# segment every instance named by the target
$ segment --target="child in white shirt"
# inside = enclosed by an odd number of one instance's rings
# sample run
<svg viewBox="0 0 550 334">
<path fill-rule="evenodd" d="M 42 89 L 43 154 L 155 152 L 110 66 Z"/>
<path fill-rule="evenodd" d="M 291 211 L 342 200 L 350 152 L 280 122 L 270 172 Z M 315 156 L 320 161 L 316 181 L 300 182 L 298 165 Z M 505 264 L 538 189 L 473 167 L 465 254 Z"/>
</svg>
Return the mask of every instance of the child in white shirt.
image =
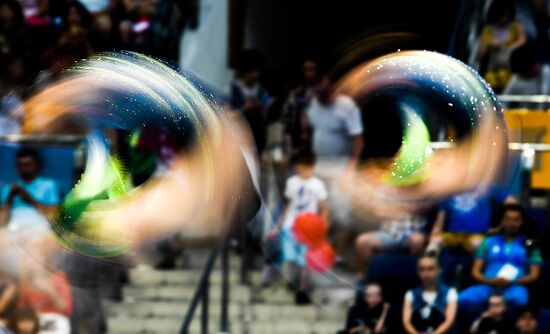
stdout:
<svg viewBox="0 0 550 334">
<path fill-rule="evenodd" d="M 315 157 L 310 153 L 298 155 L 292 159 L 297 173 L 287 179 L 284 193 L 285 201 L 285 206 L 277 227 L 280 232 L 279 236 L 281 244 L 283 263 L 290 263 L 298 268 L 300 280 L 298 292 L 303 292 L 305 289 L 305 255 L 308 248 L 296 240 L 292 230 L 295 221 L 298 216 L 305 213 L 312 213 L 320 215 L 326 221 L 328 221 L 328 208 L 327 204 L 328 194 L 326 187 L 323 181 L 314 175 Z"/>
</svg>

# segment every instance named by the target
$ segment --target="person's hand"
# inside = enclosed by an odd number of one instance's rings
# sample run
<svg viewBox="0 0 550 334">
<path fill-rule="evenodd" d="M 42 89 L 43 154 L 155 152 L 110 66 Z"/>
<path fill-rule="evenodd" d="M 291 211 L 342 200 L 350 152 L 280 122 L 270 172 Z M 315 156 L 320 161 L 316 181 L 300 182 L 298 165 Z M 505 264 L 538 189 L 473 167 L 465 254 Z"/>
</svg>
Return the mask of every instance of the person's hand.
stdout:
<svg viewBox="0 0 550 334">
<path fill-rule="evenodd" d="M 502 41 L 494 40 L 490 42 L 489 45 L 492 48 L 503 48 L 505 45 L 506 41 Z"/>
<path fill-rule="evenodd" d="M 12 183 L 10 187 L 10 190 L 7 197 L 6 204 L 7 206 L 11 206 L 15 197 L 15 196 L 20 195 L 22 188 L 16 183 Z"/>
<path fill-rule="evenodd" d="M 496 278 L 492 280 L 491 279 L 490 284 L 496 287 L 506 287 L 510 286 L 513 282 L 504 278 Z"/>
<path fill-rule="evenodd" d="M 12 198 L 19 194 L 22 188 L 16 183 L 12 183 L 10 189 L 10 191 L 8 195 L 8 198 Z"/>
<path fill-rule="evenodd" d="M 491 317 L 493 316 L 493 312 L 492 312 L 489 310 L 486 311 L 481 314 L 480 319 L 492 318 Z"/>
<path fill-rule="evenodd" d="M 438 229 L 435 229 L 431 231 L 429 238 L 429 243 L 435 243 L 439 242 L 442 236 L 442 231 Z"/>
<path fill-rule="evenodd" d="M 35 203 L 35 202 L 32 196 L 23 188 L 19 187 L 19 194 L 25 202 L 30 203 L 28 204 L 34 205 Z"/>
<path fill-rule="evenodd" d="M 500 226 L 493 227 L 487 230 L 486 234 L 489 235 L 494 235 L 499 233 L 502 229 L 502 225 L 498 225 Z"/>
<path fill-rule="evenodd" d="M 274 240 L 278 238 L 280 232 L 278 227 L 274 227 L 276 228 L 273 228 L 268 232 L 267 237 L 268 240 Z"/>
</svg>

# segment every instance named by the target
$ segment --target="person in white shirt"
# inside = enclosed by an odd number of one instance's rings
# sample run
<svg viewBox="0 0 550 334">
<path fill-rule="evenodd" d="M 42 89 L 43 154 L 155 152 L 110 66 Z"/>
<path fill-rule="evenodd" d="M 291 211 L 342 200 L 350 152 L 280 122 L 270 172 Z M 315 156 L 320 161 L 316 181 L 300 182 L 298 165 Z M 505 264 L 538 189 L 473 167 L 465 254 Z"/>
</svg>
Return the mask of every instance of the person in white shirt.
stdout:
<svg viewBox="0 0 550 334">
<path fill-rule="evenodd" d="M 295 220 L 300 215 L 306 213 L 311 213 L 318 214 L 327 222 L 329 210 L 327 203 L 328 193 L 323 181 L 314 175 L 315 157 L 310 153 L 304 152 L 293 157 L 292 162 L 295 167 L 296 174 L 287 179 L 284 193 L 285 203 L 284 210 L 275 229 L 272 233 L 278 233 L 281 244 L 283 263 L 288 263 L 296 267 L 300 278 L 299 283 L 298 292 L 303 292 L 306 287 L 305 255 L 308 248 L 296 240 L 292 230 Z"/>
<path fill-rule="evenodd" d="M 424 333 L 441 334 L 450 332 L 456 318 L 458 297 L 457 292 L 454 288 L 447 287 L 439 282 L 439 273 L 440 269 L 438 265 L 437 258 L 428 255 L 424 255 L 419 258 L 417 269 L 419 277 L 421 282 L 421 286 L 410 290 L 406 294 L 403 309 L 403 323 L 405 331 L 410 334 Z"/>
<path fill-rule="evenodd" d="M 316 88 L 316 95 L 311 102 L 306 112 L 313 133 L 312 146 L 314 154 L 318 157 L 319 162 L 316 168 L 318 175 L 327 183 L 330 190 L 330 206 L 336 209 L 332 211 L 336 252 L 340 257 L 344 254 L 349 246 L 349 233 L 351 222 L 351 211 L 350 200 L 347 192 L 341 189 L 342 184 L 350 186 L 346 180 L 350 180 L 350 177 L 356 168 L 363 148 L 363 123 L 360 109 L 350 97 L 335 93 L 333 83 L 328 79 L 324 79 Z"/>
<path fill-rule="evenodd" d="M 534 44 L 527 44 L 517 49 L 512 53 L 510 62 L 513 75 L 509 83 L 503 92 L 504 95 L 550 95 L 550 66 L 543 64 L 539 61 L 539 50 Z M 545 109 L 550 108 L 548 103 L 517 102 L 510 105 L 511 107 L 516 108 Z"/>
</svg>

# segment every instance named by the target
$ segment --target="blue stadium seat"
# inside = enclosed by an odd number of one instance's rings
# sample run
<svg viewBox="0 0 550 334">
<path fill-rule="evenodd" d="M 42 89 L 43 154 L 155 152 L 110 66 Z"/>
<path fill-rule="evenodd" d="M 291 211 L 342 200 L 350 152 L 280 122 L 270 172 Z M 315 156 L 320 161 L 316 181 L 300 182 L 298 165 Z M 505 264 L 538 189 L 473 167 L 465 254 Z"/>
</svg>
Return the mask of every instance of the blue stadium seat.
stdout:
<svg viewBox="0 0 550 334">
<path fill-rule="evenodd" d="M 418 285 L 419 283 L 416 271 L 417 258 L 409 255 L 380 255 L 371 257 L 367 270 L 367 277 L 369 281 L 377 281 L 382 285 L 385 297 L 388 301 L 394 304 L 400 305 L 407 290 Z"/>
<path fill-rule="evenodd" d="M 474 283 L 471 275 L 471 271 L 473 263 L 473 256 L 467 252 L 461 249 L 453 249 L 443 248 L 439 261 L 442 269 L 442 273 L 441 278 L 444 283 L 450 286 L 455 286 L 461 288 L 467 287 Z"/>
<path fill-rule="evenodd" d="M 541 270 L 541 274 L 539 280 L 534 284 L 529 287 L 530 294 L 530 298 L 533 303 L 541 307 L 550 307 L 550 261 L 545 261 L 542 266 Z"/>
<path fill-rule="evenodd" d="M 550 333 L 550 308 L 543 308 L 539 310 L 538 323 L 538 332 L 541 333 Z"/>
</svg>

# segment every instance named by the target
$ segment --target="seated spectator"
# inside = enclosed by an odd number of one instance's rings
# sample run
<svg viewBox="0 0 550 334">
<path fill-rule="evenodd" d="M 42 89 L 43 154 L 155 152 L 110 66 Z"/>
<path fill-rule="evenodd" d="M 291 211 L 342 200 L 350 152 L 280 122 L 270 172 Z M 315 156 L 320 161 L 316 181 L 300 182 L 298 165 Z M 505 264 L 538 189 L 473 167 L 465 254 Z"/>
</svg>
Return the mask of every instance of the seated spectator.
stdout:
<svg viewBox="0 0 550 334">
<path fill-rule="evenodd" d="M 10 322 L 9 328 L 16 334 L 38 334 L 40 331 L 40 325 L 37 313 L 32 307 L 27 306 L 19 308 L 13 312 L 13 316 Z"/>
<path fill-rule="evenodd" d="M 523 308 L 518 312 L 518 317 L 516 321 L 516 329 L 518 334 L 533 334 L 537 333 L 538 322 L 537 319 L 537 312 L 533 309 L 527 306 Z"/>
<path fill-rule="evenodd" d="M 351 334 L 354 333 L 389 333 L 388 328 L 391 324 L 387 321 L 390 310 L 390 305 L 384 301 L 381 285 L 377 283 L 369 283 L 365 285 L 364 298 L 354 305 L 349 309 L 347 317 L 345 333 Z"/>
<path fill-rule="evenodd" d="M 514 50 L 511 56 L 511 67 L 513 75 L 503 94 L 514 95 L 550 95 L 550 66 L 541 63 L 539 60 L 540 55 L 537 47 L 532 44 L 528 44 Z M 518 108 L 539 108 L 544 109 L 548 108 L 548 104 L 535 104 L 527 102 L 519 102 L 511 106 Z"/>
<path fill-rule="evenodd" d="M 493 206 L 493 202 L 500 203 L 516 203 L 515 198 L 507 193 L 495 187 L 486 188 L 481 187 L 473 191 L 457 195 L 443 202 L 440 207 L 436 220 L 432 229 L 428 251 L 434 251 L 438 252 L 443 247 L 460 248 L 465 250 L 470 253 L 475 253 L 482 241 L 486 232 L 490 229 Z"/>
<path fill-rule="evenodd" d="M 57 44 L 43 55 L 43 59 L 49 68 L 50 72 L 57 73 L 67 68 L 75 62 L 91 55 L 93 51 L 89 41 L 88 34 L 93 23 L 93 19 L 91 15 L 81 3 L 77 1 L 68 1 L 65 5 L 63 15 L 61 19 L 62 28 L 61 35 L 57 42 Z"/>
<path fill-rule="evenodd" d="M 426 224 L 424 217 L 420 216 L 409 216 L 398 219 L 385 221 L 381 222 L 380 227 L 378 231 L 363 233 L 357 237 L 355 244 L 358 260 L 358 268 L 361 273 L 366 266 L 369 258 L 376 252 L 390 250 L 407 250 L 413 255 L 418 255 L 423 250 L 426 238 L 423 232 Z"/>
<path fill-rule="evenodd" d="M 535 282 L 539 278 L 542 261 L 540 252 L 531 241 L 521 234 L 524 221 L 523 211 L 520 205 L 510 204 L 505 206 L 501 222 L 502 226 L 502 233 L 487 237 L 478 249 L 472 270 L 472 277 L 481 284 L 470 287 L 460 293 L 460 305 L 471 312 L 476 312 L 483 307 L 491 295 L 496 292 L 502 292 L 508 306 L 512 311 L 528 303 L 528 291 L 524 285 Z"/>
<path fill-rule="evenodd" d="M 63 333 L 70 334 L 70 319 L 73 309 L 73 303 L 71 289 L 66 274 L 53 268 L 50 262 L 45 271 L 30 267 L 25 270 L 21 278 L 21 289 L 18 301 L 20 307 L 29 306 L 35 309 L 39 316 L 41 330 L 46 333 L 50 332 L 59 334 Z"/>
<path fill-rule="evenodd" d="M 510 334 L 512 331 L 512 325 L 506 315 L 507 308 L 504 298 L 501 294 L 496 293 L 490 296 L 488 308 L 471 326 L 470 333 L 477 334 Z"/>
<path fill-rule="evenodd" d="M 39 176 L 40 170 L 40 161 L 38 152 L 31 148 L 21 148 L 16 154 L 16 167 L 19 175 L 19 179 L 9 184 L 6 184 L 2 190 L 1 195 L 0 202 L 2 206 L 0 210 L 0 224 L 14 231 L 29 229 L 44 231 L 49 231 L 49 226 L 48 219 L 55 213 L 59 202 L 59 193 L 55 182 L 47 178 Z"/>
<path fill-rule="evenodd" d="M 487 69 L 484 76 L 486 80 L 497 93 L 500 93 L 506 86 L 511 77 L 509 61 L 511 52 L 516 48 L 522 45 L 526 42 L 526 36 L 523 27 L 519 22 L 515 21 L 515 3 L 511 0 L 493 0 L 490 6 L 487 15 L 487 24 L 483 29 L 480 38 L 478 53 L 478 57 L 483 63 L 485 60 Z"/>
<path fill-rule="evenodd" d="M 29 56 L 30 35 L 24 24 L 24 18 L 21 6 L 17 0 L 0 0 L 0 56 L 12 55 L 13 56 L 25 57 Z"/>
<path fill-rule="evenodd" d="M 24 79 L 25 72 L 25 64 L 22 58 L 13 56 L 5 56 L 0 62 L 3 66 L 0 66 L 0 135 L 6 135 L 19 134 L 21 131 L 21 121 L 24 116 L 20 82 Z"/>
<path fill-rule="evenodd" d="M 418 274 L 421 281 L 421 286 L 411 290 L 406 293 L 403 309 L 403 324 L 406 332 L 410 334 L 425 333 L 435 333 L 440 334 L 450 332 L 455 320 L 457 309 L 457 293 L 455 289 L 445 286 L 439 282 L 439 266 L 436 258 L 428 255 L 422 255 L 418 262 Z"/>
</svg>

